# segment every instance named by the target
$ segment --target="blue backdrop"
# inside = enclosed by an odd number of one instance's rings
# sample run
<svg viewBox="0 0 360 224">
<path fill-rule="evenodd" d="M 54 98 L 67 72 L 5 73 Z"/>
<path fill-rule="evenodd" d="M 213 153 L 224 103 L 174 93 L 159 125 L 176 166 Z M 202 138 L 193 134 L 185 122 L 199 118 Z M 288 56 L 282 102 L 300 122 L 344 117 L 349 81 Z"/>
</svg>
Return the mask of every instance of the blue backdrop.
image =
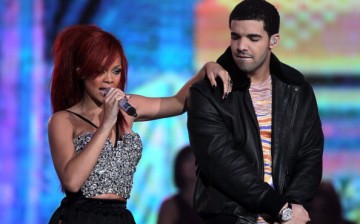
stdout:
<svg viewBox="0 0 360 224">
<path fill-rule="evenodd" d="M 200 67 L 205 61 L 214 60 L 229 42 L 227 30 L 227 14 L 238 1 L 214 0 L 185 0 L 181 1 L 165 0 L 102 1 L 68 0 L 5 0 L 0 3 L 0 195 L 0 223 L 47 223 L 48 219 L 63 197 L 52 163 L 47 140 L 47 121 L 50 115 L 49 83 L 52 67 L 50 55 L 51 46 L 55 36 L 64 27 L 72 24 L 87 23 L 95 24 L 114 34 L 122 41 L 130 65 L 127 92 L 151 96 L 168 96 L 174 94 Z M 283 17 L 282 28 L 283 45 L 276 52 L 281 59 L 302 71 L 314 86 L 319 105 L 325 135 L 324 178 L 334 184 L 341 198 L 345 216 L 360 223 L 360 189 L 359 159 L 360 135 L 359 127 L 360 115 L 359 62 L 360 48 L 359 25 L 354 23 L 360 19 L 354 9 L 360 4 L 354 0 L 348 0 L 346 5 L 341 1 L 317 1 L 313 5 L 306 1 L 279 1 L 272 2 L 279 7 Z M 133 211 L 137 223 L 156 223 L 158 207 L 164 198 L 175 192 L 172 177 L 173 160 L 178 150 L 188 143 L 186 124 L 186 114 L 173 118 L 161 119 L 156 121 L 135 123 L 134 130 L 142 135 L 144 146 L 143 156 L 136 171 L 133 190 L 127 206 Z"/>
</svg>

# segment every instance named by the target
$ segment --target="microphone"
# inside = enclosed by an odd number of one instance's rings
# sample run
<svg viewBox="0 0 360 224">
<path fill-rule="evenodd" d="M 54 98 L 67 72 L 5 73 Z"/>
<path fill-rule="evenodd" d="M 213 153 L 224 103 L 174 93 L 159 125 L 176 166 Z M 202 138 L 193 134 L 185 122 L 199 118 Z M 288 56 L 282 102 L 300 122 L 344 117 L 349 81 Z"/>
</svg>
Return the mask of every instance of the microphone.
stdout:
<svg viewBox="0 0 360 224">
<path fill-rule="evenodd" d="M 135 117 L 137 117 L 137 113 L 135 108 L 130 104 L 128 102 L 127 98 L 125 97 L 121 99 L 118 103 L 118 107 L 122 109 L 124 111 L 129 115 Z M 105 91 L 106 95 L 109 92 L 110 88 L 106 88 Z"/>
<path fill-rule="evenodd" d="M 128 115 L 135 117 L 137 117 L 136 109 L 130 104 L 128 102 L 127 98 L 122 98 L 118 103 L 119 108 L 120 108 L 125 111 Z"/>
</svg>

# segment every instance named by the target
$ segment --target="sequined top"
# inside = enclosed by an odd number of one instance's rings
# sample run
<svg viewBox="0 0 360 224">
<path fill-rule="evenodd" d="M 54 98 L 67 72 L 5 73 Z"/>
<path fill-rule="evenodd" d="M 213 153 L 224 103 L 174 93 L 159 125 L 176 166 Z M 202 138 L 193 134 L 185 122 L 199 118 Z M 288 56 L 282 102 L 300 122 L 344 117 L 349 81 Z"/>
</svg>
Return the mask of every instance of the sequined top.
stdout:
<svg viewBox="0 0 360 224">
<path fill-rule="evenodd" d="M 106 140 L 104 147 L 93 170 L 81 189 L 83 195 L 87 198 L 102 194 L 115 194 L 127 199 L 129 198 L 133 183 L 133 177 L 138 163 L 141 157 L 142 149 L 142 144 L 140 136 L 135 133 L 129 133 L 122 136 L 121 138 L 114 147 L 109 139 Z M 73 141 L 76 148 L 76 152 L 80 153 L 91 140 L 93 133 L 84 133 L 76 137 L 75 137 Z"/>
</svg>

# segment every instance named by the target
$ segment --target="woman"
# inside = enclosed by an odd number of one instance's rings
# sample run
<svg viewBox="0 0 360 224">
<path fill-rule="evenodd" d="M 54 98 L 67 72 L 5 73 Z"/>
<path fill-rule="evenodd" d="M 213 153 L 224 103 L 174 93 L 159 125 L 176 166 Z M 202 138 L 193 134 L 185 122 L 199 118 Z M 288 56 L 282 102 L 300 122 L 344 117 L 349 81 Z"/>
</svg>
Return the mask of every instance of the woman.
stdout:
<svg viewBox="0 0 360 224">
<path fill-rule="evenodd" d="M 143 121 L 178 115 L 184 112 L 186 107 L 186 98 L 189 87 L 195 82 L 204 78 L 206 73 L 212 85 L 216 85 L 215 78 L 219 75 L 224 84 L 224 98 L 231 90 L 231 82 L 227 72 L 223 71 L 216 63 L 208 63 L 173 96 L 164 98 L 149 98 L 137 95 L 126 95 L 123 91 L 126 83 L 127 73 L 127 61 L 121 43 L 112 35 L 93 25 L 77 25 L 66 28 L 56 39 L 53 47 L 54 63 L 51 87 L 51 100 L 53 112 L 48 124 L 48 133 L 50 148 L 54 166 L 66 196 L 51 219 L 49 223 L 135 223 L 131 212 L 126 209 L 126 201 L 130 196 L 135 168 L 141 156 L 142 147 L 141 140 L 138 134 L 132 131 L 133 121 Z M 136 110 L 137 116 L 130 116 L 123 110 L 119 110 L 119 101 L 126 99 Z"/>
</svg>

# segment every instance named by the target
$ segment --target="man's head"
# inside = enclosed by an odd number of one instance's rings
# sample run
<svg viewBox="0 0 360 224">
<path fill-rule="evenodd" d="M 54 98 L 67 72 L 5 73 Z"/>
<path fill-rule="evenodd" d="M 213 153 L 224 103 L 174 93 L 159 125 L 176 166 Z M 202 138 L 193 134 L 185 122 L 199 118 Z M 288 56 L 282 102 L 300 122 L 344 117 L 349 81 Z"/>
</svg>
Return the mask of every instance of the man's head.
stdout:
<svg viewBox="0 0 360 224">
<path fill-rule="evenodd" d="M 279 15 L 275 7 L 263 0 L 244 0 L 235 7 L 231 13 L 229 19 L 231 35 L 231 49 L 233 58 L 239 69 L 255 79 L 265 77 L 270 73 L 269 65 L 270 63 L 271 50 L 276 47 L 279 42 L 280 38 L 278 33 L 279 29 Z"/>
<path fill-rule="evenodd" d="M 236 5 L 232 11 L 229 17 L 229 25 L 231 29 L 231 20 L 253 20 L 262 21 L 264 24 L 264 29 L 268 34 L 269 38 L 270 37 L 275 34 L 279 33 L 280 20 L 280 16 L 277 10 L 273 5 L 269 3 L 264 0 L 245 0 Z"/>
</svg>

